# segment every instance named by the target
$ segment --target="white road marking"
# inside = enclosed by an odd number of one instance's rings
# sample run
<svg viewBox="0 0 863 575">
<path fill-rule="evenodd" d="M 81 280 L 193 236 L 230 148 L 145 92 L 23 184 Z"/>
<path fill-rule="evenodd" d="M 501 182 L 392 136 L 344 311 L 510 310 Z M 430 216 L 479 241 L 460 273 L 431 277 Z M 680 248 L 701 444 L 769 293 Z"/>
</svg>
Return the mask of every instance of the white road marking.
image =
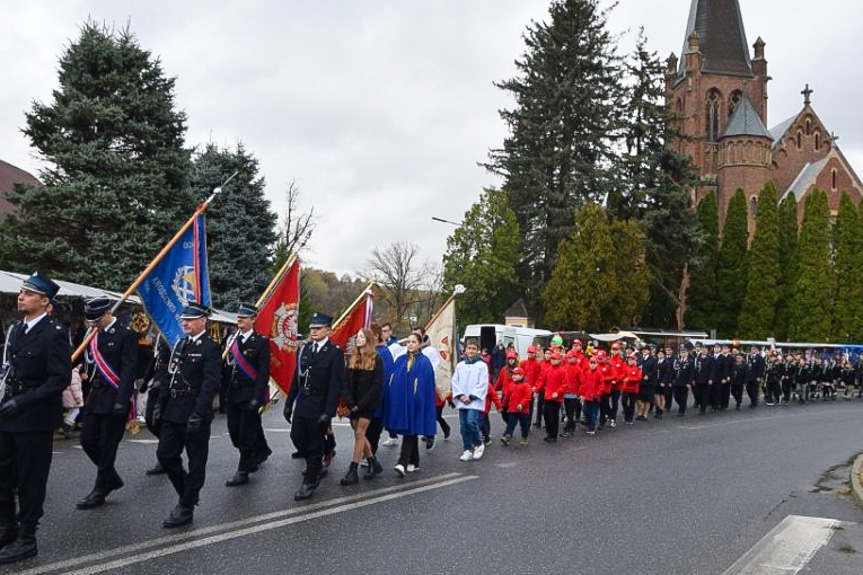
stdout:
<svg viewBox="0 0 863 575">
<path fill-rule="evenodd" d="M 722 574 L 725 575 L 794 575 L 803 569 L 820 549 L 828 543 L 841 521 L 827 518 L 790 515 L 785 518 L 737 561 Z"/>
<path fill-rule="evenodd" d="M 345 504 L 350 504 L 392 493 L 405 492 L 426 485 L 437 487 L 445 486 L 441 482 L 446 483 L 454 479 L 476 479 L 476 476 L 464 476 L 460 473 L 454 472 L 370 491 L 366 493 L 330 499 L 299 507 L 262 514 L 231 522 L 224 523 L 127 545 L 40 566 L 19 573 L 16 575 L 39 575 L 60 571 L 65 573 L 67 569 L 161 546 L 194 539 L 201 536 L 222 531 L 231 531 L 235 529 L 294 515 L 299 515 Z"/>
<path fill-rule="evenodd" d="M 290 432 L 290 428 L 265 428 L 266 433 L 267 432 L 280 433 L 288 433 Z"/>
<path fill-rule="evenodd" d="M 129 439 L 131 440 L 127 440 L 132 443 L 143 444 L 158 444 L 158 440 L 156 439 Z"/>
</svg>

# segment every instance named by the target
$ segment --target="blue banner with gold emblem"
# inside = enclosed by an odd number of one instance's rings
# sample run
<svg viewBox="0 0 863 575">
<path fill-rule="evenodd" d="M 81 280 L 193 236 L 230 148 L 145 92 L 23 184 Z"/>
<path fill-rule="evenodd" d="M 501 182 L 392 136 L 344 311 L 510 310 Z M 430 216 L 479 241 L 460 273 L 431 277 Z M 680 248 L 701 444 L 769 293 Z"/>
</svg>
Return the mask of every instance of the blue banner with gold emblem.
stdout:
<svg viewBox="0 0 863 575">
<path fill-rule="evenodd" d="M 148 313 L 172 346 L 184 335 L 179 318 L 184 307 L 191 302 L 197 303 L 209 308 L 211 301 L 207 261 L 205 218 L 200 214 L 195 221 L 140 285 L 138 289 L 138 294 Z"/>
</svg>

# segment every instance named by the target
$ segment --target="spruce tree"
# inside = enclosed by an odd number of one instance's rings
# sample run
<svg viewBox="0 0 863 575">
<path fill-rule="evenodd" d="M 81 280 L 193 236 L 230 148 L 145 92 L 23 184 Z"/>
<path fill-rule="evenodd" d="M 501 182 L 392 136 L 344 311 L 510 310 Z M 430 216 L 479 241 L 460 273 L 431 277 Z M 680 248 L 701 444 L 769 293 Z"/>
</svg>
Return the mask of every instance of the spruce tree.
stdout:
<svg viewBox="0 0 863 575">
<path fill-rule="evenodd" d="M 759 194 L 755 231 L 748 259 L 748 278 L 742 312 L 739 319 L 739 335 L 746 338 L 762 340 L 777 334 L 775 321 L 780 273 L 779 211 L 776 188 L 772 181 L 768 181 Z"/>
<path fill-rule="evenodd" d="M 738 321 L 746 291 L 747 269 L 748 226 L 746 197 L 742 189 L 738 189 L 729 202 L 723 230 L 718 260 L 717 275 L 718 308 L 715 315 L 715 324 L 720 337 L 731 337 L 737 335 Z"/>
<path fill-rule="evenodd" d="M 618 288 L 604 317 L 606 329 L 613 327 L 630 328 L 638 325 L 650 296 L 651 274 L 648 268 L 645 251 L 645 235 L 637 222 L 616 220 L 609 224 L 614 246 L 614 261 L 615 283 Z"/>
<path fill-rule="evenodd" d="M 36 102 L 27 114 L 24 131 L 46 166 L 39 174 L 44 187 L 18 187 L 8 198 L 19 209 L 5 221 L 4 241 L 8 241 L 10 266 L 19 271 L 44 270 L 64 279 L 116 290 L 126 289 L 141 266 L 149 262 L 194 210 L 194 202 L 188 186 L 190 150 L 185 149 L 186 115 L 174 107 L 174 79 L 165 77 L 160 60 L 141 47 L 131 31 L 110 29 L 87 21 L 76 38 L 59 59 L 59 84 L 50 103 Z"/>
<path fill-rule="evenodd" d="M 685 326 L 690 329 L 708 330 L 715 326 L 715 316 L 717 312 L 717 275 L 719 244 L 719 224 L 717 196 L 715 191 L 710 191 L 701 199 L 696 209 L 696 216 L 702 241 L 696 250 L 689 272 L 689 283 L 686 294 Z"/>
<path fill-rule="evenodd" d="M 521 256 L 518 250 L 519 241 L 518 226 L 514 212 L 509 207 L 506 194 L 499 190 L 487 189 L 465 215 L 462 224 L 448 239 L 447 251 L 443 259 L 443 293 L 452 293 L 455 284 L 462 284 L 467 290 L 464 298 L 459 300 L 459 322 L 465 324 L 495 322 L 500 321 L 505 311 L 518 297 L 518 285 L 517 266 Z"/>
<path fill-rule="evenodd" d="M 689 157 L 677 153 L 666 144 L 682 135 L 676 132 L 676 114 L 665 102 L 665 65 L 655 53 L 648 52 L 643 31 L 638 38 L 634 54 L 626 63 L 627 73 L 632 82 L 626 96 L 624 135 L 626 151 L 620 162 L 618 184 L 608 197 L 607 206 L 613 217 L 623 220 L 636 219 L 645 232 L 646 261 L 651 275 L 649 304 L 644 311 L 645 324 L 657 327 L 679 327 L 678 315 L 684 270 L 693 257 L 701 236 L 692 203 L 691 189 L 698 181 Z"/>
<path fill-rule="evenodd" d="M 616 184 L 611 168 L 618 153 L 614 144 L 620 134 L 622 104 L 621 63 L 615 52 L 615 38 L 607 31 L 607 14 L 599 5 L 599 0 L 554 0 L 550 6 L 548 22 L 532 23 L 525 33 L 526 52 L 516 63 L 518 76 L 496 85 L 515 98 L 515 108 L 500 113 L 509 130 L 501 149 L 491 149 L 486 167 L 504 178 L 503 188 L 518 219 L 523 257 L 519 273 L 529 304 L 541 313 L 542 295 L 556 260 L 558 246 L 571 230 L 574 212 L 581 204 L 602 202 Z"/>
<path fill-rule="evenodd" d="M 775 319 L 777 340 L 784 341 L 790 337 L 792 304 L 799 270 L 798 259 L 798 245 L 799 231 L 798 206 L 795 194 L 791 193 L 781 202 L 779 210 L 779 256 L 780 274 L 777 286 L 777 303 Z"/>
<path fill-rule="evenodd" d="M 233 150 L 220 148 L 210 142 L 194 156 L 191 175 L 193 189 L 201 195 L 218 186 L 236 171 L 238 175 L 227 185 L 207 213 L 208 257 L 210 280 L 214 306 L 232 311 L 242 302 L 255 303 L 272 278 L 271 267 L 271 256 L 276 237 L 276 216 L 270 209 L 270 203 L 264 196 L 265 181 L 258 174 L 258 161 L 240 144 Z"/>
<path fill-rule="evenodd" d="M 830 216 L 826 192 L 815 189 L 805 199 L 804 214 L 799 243 L 799 272 L 795 286 L 792 313 L 791 338 L 796 341 L 811 341 L 816 342 L 829 341 L 830 333 L 830 314 L 833 292 L 832 270 L 830 262 Z"/>
<path fill-rule="evenodd" d="M 863 335 L 863 236 L 855 205 L 847 193 L 842 192 L 836 223 L 833 229 L 833 239 L 835 282 L 835 291 L 831 335 L 837 343 L 857 343 Z"/>
<path fill-rule="evenodd" d="M 615 247 L 605 209 L 595 204 L 586 204 L 575 216 L 576 221 L 569 237 L 562 241 L 559 250 L 559 257 L 545 291 L 546 325 L 552 329 L 603 331 L 611 327 L 605 324 L 618 291 L 615 270 Z"/>
</svg>

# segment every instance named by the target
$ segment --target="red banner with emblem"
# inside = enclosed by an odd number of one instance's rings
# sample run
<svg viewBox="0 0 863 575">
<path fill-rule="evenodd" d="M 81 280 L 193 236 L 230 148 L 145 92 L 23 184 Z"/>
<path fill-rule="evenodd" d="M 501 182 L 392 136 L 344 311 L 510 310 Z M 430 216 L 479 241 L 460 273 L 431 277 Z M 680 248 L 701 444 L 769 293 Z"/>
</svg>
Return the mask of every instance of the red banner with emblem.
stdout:
<svg viewBox="0 0 863 575">
<path fill-rule="evenodd" d="M 293 263 L 271 290 L 264 303 L 259 306 L 259 311 L 254 330 L 269 337 L 271 354 L 270 375 L 271 379 L 286 395 L 289 391 L 296 366 L 298 345 L 297 336 L 300 290 L 300 259 L 295 259 Z"/>
<path fill-rule="evenodd" d="M 372 320 L 373 308 L 373 299 L 374 295 L 370 284 L 364 291 L 351 305 L 335 323 L 332 332 L 330 336 L 330 340 L 337 344 L 343 351 L 347 350 L 348 341 L 357 334 L 360 329 L 369 327 Z"/>
</svg>

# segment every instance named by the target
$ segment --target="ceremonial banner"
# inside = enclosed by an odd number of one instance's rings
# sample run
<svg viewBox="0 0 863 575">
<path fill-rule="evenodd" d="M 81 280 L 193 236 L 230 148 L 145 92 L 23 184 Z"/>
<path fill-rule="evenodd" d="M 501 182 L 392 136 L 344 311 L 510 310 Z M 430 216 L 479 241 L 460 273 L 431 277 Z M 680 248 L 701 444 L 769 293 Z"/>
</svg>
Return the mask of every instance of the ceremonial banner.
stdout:
<svg viewBox="0 0 863 575">
<path fill-rule="evenodd" d="M 436 349 L 440 357 L 440 362 L 437 369 L 435 382 L 438 395 L 442 398 L 446 398 L 451 393 L 451 380 L 457 358 L 456 349 L 457 342 L 456 325 L 455 298 L 450 297 L 428 323 L 426 327 L 426 334 L 429 339 L 429 345 Z"/>
<path fill-rule="evenodd" d="M 196 217 L 194 222 L 143 280 L 138 287 L 138 293 L 146 310 L 162 333 L 172 346 L 184 335 L 179 318 L 184 307 L 191 302 L 210 308 L 211 300 L 207 262 L 205 217 L 202 213 Z"/>
<path fill-rule="evenodd" d="M 269 337 L 271 358 L 270 371 L 270 378 L 287 396 L 296 367 L 297 352 L 299 345 L 297 338 L 300 290 L 300 260 L 295 258 L 292 266 L 283 274 L 259 308 L 259 313 L 254 326 L 255 331 Z"/>
<path fill-rule="evenodd" d="M 364 291 L 351 305 L 333 325 L 333 330 L 330 336 L 330 340 L 340 346 L 343 351 L 347 351 L 347 345 L 349 341 L 360 329 L 369 327 L 371 323 L 373 311 L 373 299 L 374 295 L 370 283 Z"/>
</svg>

